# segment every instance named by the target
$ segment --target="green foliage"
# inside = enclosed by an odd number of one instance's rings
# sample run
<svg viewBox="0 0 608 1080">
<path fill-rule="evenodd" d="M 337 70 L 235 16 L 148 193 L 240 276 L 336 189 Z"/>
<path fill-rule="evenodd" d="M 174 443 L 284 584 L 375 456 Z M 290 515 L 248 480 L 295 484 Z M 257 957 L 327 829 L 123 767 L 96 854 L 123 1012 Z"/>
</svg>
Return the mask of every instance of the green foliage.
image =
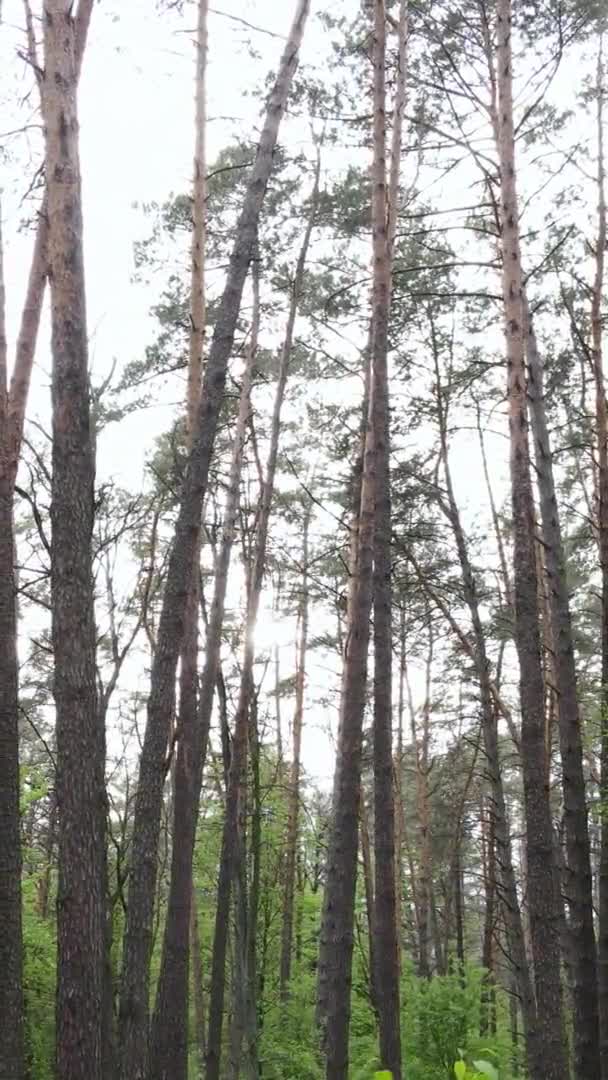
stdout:
<svg viewBox="0 0 608 1080">
<path fill-rule="evenodd" d="M 54 921 L 41 919 L 36 909 L 36 878 L 28 876 L 24 881 L 23 889 L 24 907 L 23 935 L 24 945 L 24 991 L 26 1010 L 26 1046 L 33 1080 L 52 1080 L 54 1057 L 54 1006 L 56 971 L 56 944 Z"/>
<path fill-rule="evenodd" d="M 457 1080 L 470 1080 L 474 1077 L 487 1077 L 491 1080 L 508 1076 L 508 1065 L 511 1049 L 504 1003 L 499 1004 L 499 1022 L 496 1036 L 480 1036 L 483 969 L 468 965 L 463 977 L 457 972 L 427 980 L 418 979 L 410 973 L 405 976 L 402 997 L 404 1003 L 402 1033 L 405 1060 L 408 1064 L 408 1080 L 450 1080 L 457 1074 Z M 468 1070 L 459 1077 L 455 1070 L 455 1062 L 462 1071 L 461 1061 Z"/>
<path fill-rule="evenodd" d="M 498 1080 L 498 1072 L 491 1062 L 483 1060 L 474 1060 L 470 1068 L 462 1057 L 461 1058 L 454 1063 L 454 1074 L 457 1080 L 485 1080 Z"/>
</svg>

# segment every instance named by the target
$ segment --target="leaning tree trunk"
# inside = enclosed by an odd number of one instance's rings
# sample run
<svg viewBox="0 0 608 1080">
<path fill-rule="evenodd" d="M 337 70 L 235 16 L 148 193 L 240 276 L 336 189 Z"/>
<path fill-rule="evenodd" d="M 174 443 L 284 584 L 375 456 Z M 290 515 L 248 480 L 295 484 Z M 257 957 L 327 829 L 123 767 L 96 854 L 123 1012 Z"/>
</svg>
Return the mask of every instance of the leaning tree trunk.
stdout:
<svg viewBox="0 0 608 1080">
<path fill-rule="evenodd" d="M 202 776 L 202 747 L 197 712 L 200 531 L 199 531 L 185 613 L 183 644 L 181 658 L 178 727 L 179 734 L 175 767 L 172 834 L 173 840 L 169 902 L 165 927 L 157 1001 L 152 1028 L 149 1080 L 187 1080 L 188 1064 L 190 927 L 192 895 L 192 863 L 200 787 L 198 776 Z M 206 76 L 207 54 L 207 0 L 199 0 L 198 11 L 195 93 L 195 148 L 193 182 L 193 225 L 191 251 L 190 332 L 186 421 L 187 447 L 191 451 L 201 390 L 205 316 Z"/>
<path fill-rule="evenodd" d="M 182 984 L 184 965 L 187 972 L 187 953 L 182 931 L 185 887 L 192 887 L 192 868 L 203 773 L 206 756 L 215 690 L 218 679 L 228 577 L 239 507 L 239 492 L 243 456 L 250 411 L 250 398 L 253 367 L 257 349 L 259 314 L 259 270 L 256 262 L 253 271 L 253 321 L 241 386 L 238 417 L 235 429 L 221 543 L 215 571 L 214 592 L 207 629 L 205 647 L 205 663 L 202 675 L 196 724 L 191 734 L 187 755 L 178 756 L 174 806 L 174 835 L 169 896 L 160 972 L 151 1035 L 150 1076 L 173 1077 L 171 1060 L 167 1050 L 174 1036 L 166 1029 L 165 1016 L 174 1010 L 174 999 Z M 184 1042 L 187 1062 L 188 1013 L 185 1009 L 180 1042 Z"/>
<path fill-rule="evenodd" d="M 49 224 L 48 248 L 51 289 L 53 433 L 51 584 L 57 753 L 58 858 L 59 862 L 57 931 L 58 951 L 56 1066 L 58 1080 L 101 1080 L 103 1059 L 103 976 L 105 929 L 104 865 L 105 839 L 105 735 L 96 693 L 96 642 L 91 541 L 94 511 L 94 451 L 89 412 L 88 354 L 76 96 L 75 23 L 66 0 L 44 4 L 44 78 L 42 86 Z"/>
<path fill-rule="evenodd" d="M 294 907 L 296 881 L 300 803 L 301 746 L 306 678 L 306 661 L 308 645 L 309 605 L 309 534 L 312 504 L 310 499 L 304 511 L 302 539 L 302 571 L 299 620 L 299 634 L 296 677 L 295 708 L 293 723 L 293 746 L 288 798 L 288 815 L 285 845 L 285 857 L 280 966 L 280 994 L 283 1001 L 289 1000 L 293 937 Z"/>
<path fill-rule="evenodd" d="M 545 1080 L 562 1080 L 568 1073 L 563 1023 L 560 972 L 559 915 L 553 866 L 552 824 L 544 743 L 544 690 L 542 674 L 535 554 L 535 517 L 530 467 L 522 299 L 522 279 L 515 163 L 515 144 L 512 91 L 511 0 L 499 0 L 497 9 L 498 55 L 499 151 L 501 198 L 502 287 L 504 307 L 510 429 L 514 564 L 515 632 L 520 670 L 522 769 L 524 785 L 529 906 L 537 1005 L 538 1048 Z"/>
<path fill-rule="evenodd" d="M 383 433 L 384 403 L 376 397 L 378 387 L 382 388 L 387 352 L 388 307 L 390 295 L 390 271 L 386 238 L 387 223 L 384 205 L 381 220 L 374 220 L 374 264 L 371 331 L 370 335 L 372 366 L 369 413 L 365 444 L 359 509 L 351 539 L 350 583 L 341 703 L 333 794 L 333 809 L 327 861 L 326 882 L 321 926 L 316 1010 L 328 1080 L 345 1080 L 348 1073 L 348 1040 L 350 1024 L 354 914 L 357 874 L 358 826 L 361 791 L 362 730 L 366 696 L 368 653 L 373 582 L 376 438 Z M 384 5 L 380 3 L 375 15 L 378 27 L 382 16 L 382 39 L 379 43 L 375 29 L 375 67 L 378 62 L 384 36 Z M 384 111 L 377 126 L 384 131 Z M 385 176 L 382 191 L 385 200 Z M 377 363 L 378 375 L 373 374 Z"/>
<path fill-rule="evenodd" d="M 391 1072 L 394 1080 L 401 1080 L 401 1054 L 399 988 L 399 946 L 395 878 L 395 807 L 392 744 L 392 526 L 390 476 L 390 427 L 387 335 L 391 292 L 391 248 L 387 210 L 386 151 L 386 16 L 384 0 L 376 0 L 374 8 L 373 85 L 374 122 L 373 126 L 372 213 L 374 276 L 375 282 L 372 420 L 376 460 L 375 491 L 373 596 L 374 626 L 374 702 L 373 725 L 375 888 L 374 909 L 375 957 L 377 967 L 374 980 L 377 996 L 380 1059 L 382 1066 Z M 397 194 L 395 190 L 392 220 L 396 222 Z M 395 166 L 400 147 L 392 152 Z"/>
<path fill-rule="evenodd" d="M 192 450 L 189 456 L 169 564 L 151 676 L 148 715 L 135 802 L 128 907 L 125 931 L 119 1021 L 120 1080 L 144 1080 L 147 1054 L 149 981 L 158 849 L 168 738 L 174 708 L 176 667 L 183 640 L 186 605 L 196 555 L 202 507 L 224 391 L 228 361 L 232 347 L 244 284 L 256 241 L 258 223 L 270 173 L 281 120 L 295 69 L 311 0 L 298 0 L 295 16 L 266 112 L 266 117 L 238 223 L 224 291 L 218 309 L 214 332 L 205 370 Z"/>
<path fill-rule="evenodd" d="M 308 221 L 297 262 L 285 335 L 280 357 L 278 380 L 271 424 L 270 446 L 258 517 L 253 566 L 248 592 L 245 643 L 238 700 L 235 717 L 219 872 L 212 962 L 206 1080 L 219 1080 L 224 1003 L 228 918 L 233 887 L 239 868 L 239 846 L 233 842 L 239 831 L 239 813 L 243 798 L 247 759 L 249 710 L 253 691 L 253 668 L 255 656 L 254 636 L 265 569 L 267 540 L 278 455 L 281 413 L 291 358 L 295 324 L 302 292 L 307 255 L 316 216 L 319 192 L 320 160 L 318 156 Z"/>
<path fill-rule="evenodd" d="M 527 350 L 531 415 L 542 526 L 543 552 L 548 584 L 548 599 L 553 648 L 552 661 L 557 693 L 558 723 L 562 768 L 565 834 L 568 870 L 566 895 L 570 917 L 572 992 L 575 1075 L 600 1080 L 597 959 L 593 914 L 593 889 L 580 715 L 578 705 L 574 643 L 567 582 L 566 563 L 554 480 L 552 456 L 545 409 L 542 360 L 539 353 L 525 291 L 523 295 L 523 314 L 527 331 Z"/>
</svg>

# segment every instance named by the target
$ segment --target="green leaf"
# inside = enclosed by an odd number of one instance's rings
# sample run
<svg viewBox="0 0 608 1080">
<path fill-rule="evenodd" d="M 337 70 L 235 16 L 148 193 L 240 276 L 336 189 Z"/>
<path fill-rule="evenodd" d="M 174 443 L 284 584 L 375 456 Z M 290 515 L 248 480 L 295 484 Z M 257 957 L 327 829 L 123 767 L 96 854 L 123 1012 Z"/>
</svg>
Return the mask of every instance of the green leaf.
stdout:
<svg viewBox="0 0 608 1080">
<path fill-rule="evenodd" d="M 454 1065 L 454 1073 L 457 1080 L 465 1080 L 466 1075 L 467 1071 L 467 1067 L 464 1060 L 457 1060 Z"/>
<path fill-rule="evenodd" d="M 473 1061 L 473 1064 L 478 1073 L 490 1080 L 498 1080 L 498 1071 L 492 1063 L 484 1060 Z"/>
<path fill-rule="evenodd" d="M 376 1071 L 374 1075 L 374 1080 L 392 1080 L 392 1072 L 386 1070 Z"/>
</svg>

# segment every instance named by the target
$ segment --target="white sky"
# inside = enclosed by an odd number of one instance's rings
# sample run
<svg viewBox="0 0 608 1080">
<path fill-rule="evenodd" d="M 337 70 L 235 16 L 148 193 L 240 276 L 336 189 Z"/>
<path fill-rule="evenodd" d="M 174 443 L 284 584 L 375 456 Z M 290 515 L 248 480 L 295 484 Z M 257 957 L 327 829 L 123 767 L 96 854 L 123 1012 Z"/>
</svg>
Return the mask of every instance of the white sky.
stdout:
<svg viewBox="0 0 608 1080">
<path fill-rule="evenodd" d="M 195 26 L 195 5 L 190 2 L 187 16 L 157 12 L 154 0 L 101 0 L 94 11 L 81 84 L 80 109 L 88 310 L 93 382 L 102 382 L 116 358 L 119 368 L 141 354 L 154 339 L 155 325 L 149 315 L 150 291 L 133 281 L 133 243 L 149 234 L 151 220 L 144 215 L 141 204 L 164 201 L 170 193 L 190 190 L 193 137 L 193 38 L 183 30 Z M 38 123 L 36 97 L 26 65 L 15 57 L 16 48 L 23 47 L 21 0 L 4 0 L 0 30 L 0 142 L 11 156 L 1 159 L 9 336 L 13 340 L 29 264 L 31 236 L 18 231 L 22 199 L 42 150 L 39 130 L 8 141 L 1 134 L 25 123 Z M 283 44 L 277 38 L 247 31 L 235 21 L 211 12 L 209 22 L 209 95 L 208 161 L 238 132 L 251 134 L 261 108 L 248 94 L 275 65 Z M 175 403 L 175 398 L 133 417 L 104 436 L 98 459 L 101 473 L 137 491 L 142 482 L 144 462 L 155 436 L 169 426 Z M 289 0 L 216 0 L 222 11 L 284 35 L 291 20 L 294 4 Z M 334 770 L 326 731 L 328 719 L 313 707 L 303 748 L 307 771 L 325 784 Z M 478 461 L 472 459 L 470 445 L 455 450 L 455 474 L 472 519 L 485 502 Z M 49 377 L 48 328 L 42 330 L 29 414 L 48 422 Z M 301 64 L 315 66 L 321 74 L 328 40 L 313 17 L 305 37 Z M 466 204 L 471 173 L 453 175 L 434 196 L 439 203 Z M 573 64 L 561 74 L 558 95 L 561 104 L 571 99 L 579 74 Z M 313 5 L 313 11 L 354 12 L 359 0 L 326 0 Z M 504 490 L 505 456 L 499 441 L 493 448 L 499 490 Z M 285 675 L 289 672 L 293 659 L 292 626 L 285 629 Z M 258 55 L 252 60 L 243 42 L 250 38 Z"/>
</svg>

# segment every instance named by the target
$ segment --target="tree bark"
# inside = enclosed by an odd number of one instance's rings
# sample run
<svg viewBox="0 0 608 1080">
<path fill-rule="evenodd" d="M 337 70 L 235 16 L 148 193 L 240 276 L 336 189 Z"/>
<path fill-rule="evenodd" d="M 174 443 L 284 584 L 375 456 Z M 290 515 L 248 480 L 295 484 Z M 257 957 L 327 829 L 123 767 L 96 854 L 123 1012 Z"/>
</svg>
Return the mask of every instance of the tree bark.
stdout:
<svg viewBox="0 0 608 1080">
<path fill-rule="evenodd" d="M 256 262 L 253 271 L 253 308 L 251 334 L 241 386 L 238 416 L 234 436 L 231 464 L 221 543 L 215 571 L 214 595 L 210 612 L 205 645 L 206 658 L 201 680 L 200 696 L 195 728 L 187 745 L 187 754 L 178 755 L 175 798 L 174 837 L 178 838 L 173 847 L 171 877 L 166 924 L 151 1041 L 152 1051 L 150 1074 L 154 1076 L 161 1060 L 164 1072 L 156 1074 L 163 1078 L 173 1076 L 171 1061 L 168 1051 L 174 1035 L 166 1029 L 165 1016 L 173 1013 L 175 996 L 183 977 L 184 946 L 182 938 L 183 892 L 189 883 L 192 888 L 192 866 L 203 773 L 206 757 L 215 690 L 220 672 L 220 656 L 228 577 L 239 506 L 239 493 L 243 455 L 250 410 L 252 375 L 257 349 L 259 322 L 259 270 Z M 187 1041 L 187 1025 L 182 1025 L 182 1044 Z M 192 682 L 188 679 L 185 684 L 187 694 L 192 692 Z M 161 1039 L 168 1049 L 163 1049 Z"/>
<path fill-rule="evenodd" d="M 156 1006 L 151 1034 L 150 1080 L 187 1080 L 188 1066 L 190 929 L 192 893 L 192 867 L 204 749 L 197 709 L 200 534 L 200 528 L 185 613 L 181 663 L 177 753 L 175 766 L 172 834 L 173 840 L 170 889 Z M 200 399 L 205 323 L 205 173 L 207 29 L 208 0 L 199 0 L 198 9 L 195 92 L 195 150 L 193 176 L 193 225 L 191 253 L 190 333 L 186 417 L 187 449 L 191 451 Z"/>
<path fill-rule="evenodd" d="M 535 556 L 535 518 L 530 469 L 522 299 L 522 279 L 515 163 L 515 143 L 512 92 L 511 0 L 497 0 L 499 152 L 501 187 L 500 215 L 501 221 L 502 275 L 508 381 L 514 557 L 515 632 L 520 671 L 522 765 L 526 821 L 526 847 L 528 870 L 528 892 L 537 1004 L 538 1050 L 542 1063 L 542 1075 L 549 1080 L 562 1080 L 568 1071 L 563 1028 L 560 971 L 559 915 L 553 870 L 552 825 L 544 747 L 544 691 L 542 675 Z"/>
<path fill-rule="evenodd" d="M 595 414 L 597 449 L 596 484 L 598 508 L 598 532 L 601 578 L 601 700 L 600 803 L 603 809 L 608 805 L 608 424 L 603 363 L 603 341 L 602 305 L 607 237 L 607 221 L 605 181 L 604 124 L 604 100 L 603 39 L 601 35 L 598 55 L 596 96 L 598 212 L 598 224 L 595 248 L 595 271 L 591 297 L 591 354 L 595 391 Z M 601 1063 L 603 1080 L 608 1079 L 608 824 L 603 810 L 600 851 L 598 969 Z"/>
<path fill-rule="evenodd" d="M 484 889 L 484 915 L 482 957 L 482 964 L 484 971 L 481 994 L 480 1023 L 480 1036 L 495 1031 L 496 1020 L 495 999 L 494 939 L 496 928 L 496 865 L 495 820 L 494 813 L 486 811 L 485 804 L 481 805 Z"/>
<path fill-rule="evenodd" d="M 350 581 L 347 617 L 347 637 L 345 649 L 331 819 L 319 951 L 316 1016 L 325 1063 L 327 1080 L 346 1080 L 348 1072 L 348 1039 L 350 1023 L 355 894 L 357 877 L 358 829 L 361 792 L 361 765 L 362 729 L 366 698 L 368 653 L 373 584 L 374 511 L 376 458 L 375 437 L 378 415 L 374 402 L 375 390 L 372 365 L 369 406 L 362 459 L 360 494 L 358 499 L 358 476 L 355 470 L 355 510 L 350 545 Z M 374 273 L 370 335 L 370 359 L 378 350 L 386 356 L 388 300 L 385 280 Z M 363 401 L 367 395 L 367 379 Z"/>
<path fill-rule="evenodd" d="M 13 487 L 10 477 L 7 431 L 7 346 L 5 320 L 5 293 L 1 209 L 0 205 L 0 632 L 2 643 L 0 652 L 0 792 L 0 1080 L 23 1080 L 25 1073 L 23 1018 L 21 861 L 19 747 L 18 720 L 19 714 L 16 602 L 14 566 Z"/>
<path fill-rule="evenodd" d="M 373 109 L 372 230 L 375 286 L 372 415 L 376 461 L 375 479 L 373 600 L 374 618 L 374 707 L 373 722 L 375 886 L 374 913 L 375 953 L 377 968 L 376 987 L 379 1027 L 380 1065 L 392 1073 L 393 1080 L 401 1080 L 401 1054 L 399 988 L 399 947 L 395 879 L 395 796 L 393 778 L 392 732 L 392 531 L 390 476 L 390 423 L 388 365 L 388 327 L 391 291 L 391 245 L 387 212 L 386 147 L 386 16 L 384 0 L 375 0 L 373 60 L 374 70 Z M 400 154 L 400 134 L 398 130 L 399 146 L 393 148 L 393 164 Z M 396 219 L 397 191 L 392 194 Z"/>
<path fill-rule="evenodd" d="M 544 563 L 546 573 L 552 644 L 552 666 L 557 692 L 558 726 L 561 752 L 565 834 L 568 865 L 566 894 L 570 917 L 573 1022 L 575 1074 L 594 1080 L 600 1079 L 600 1058 L 596 946 L 593 919 L 593 890 L 580 716 L 578 703 L 574 643 L 567 579 L 567 571 L 553 471 L 553 463 L 544 402 L 543 368 L 525 291 L 522 296 L 524 320 L 527 332 L 528 385 L 542 526 Z"/>
<path fill-rule="evenodd" d="M 57 932 L 58 950 L 56 1065 L 58 1080 L 101 1080 L 103 1069 L 103 970 L 105 947 L 105 733 L 96 693 L 96 644 L 91 543 L 94 509 L 94 451 L 89 412 L 88 355 L 76 95 L 75 21 L 65 0 L 47 1 L 44 10 L 45 71 L 42 85 L 49 223 L 48 250 L 51 291 L 53 434 L 51 581 L 57 752 L 58 857 L 59 861 Z"/>
<path fill-rule="evenodd" d="M 376 984 L 377 963 L 376 959 L 374 929 L 375 920 L 374 911 L 374 883 L 373 864 L 368 816 L 364 795 L 362 794 L 360 812 L 360 833 L 366 913 L 368 933 L 369 971 L 369 992 L 371 1007 L 377 1021 L 378 1015 Z"/>
<path fill-rule="evenodd" d="M 150 963 L 158 846 L 168 738 L 174 708 L 176 667 L 183 640 L 186 603 L 195 560 L 202 507 L 224 391 L 228 361 L 232 347 L 244 284 L 255 246 L 259 218 L 270 173 L 281 120 L 298 60 L 298 53 L 309 8 L 309 0 L 298 0 L 295 16 L 267 107 L 264 125 L 238 223 L 224 291 L 218 309 L 214 332 L 205 371 L 193 447 L 189 457 L 169 562 L 155 653 L 152 665 L 148 715 L 136 795 L 119 1020 L 120 1080 L 143 1080 L 146 1068 Z"/>
<path fill-rule="evenodd" d="M 0 774 L 3 778 L 0 794 L 0 1078 L 19 1080 L 25 1075 L 23 1031 L 21 872 L 19 789 L 17 614 L 14 569 L 14 496 L 27 401 L 48 266 L 48 203 L 45 195 L 39 220 L 27 289 L 17 341 L 16 355 L 9 388 L 7 345 L 4 321 L 5 309 L 5 285 L 0 265 L 0 639 L 3 643 L 0 658 Z M 75 63 L 77 80 L 83 55 L 93 0 L 81 0 L 75 20 Z M 2 244 L 0 231 L 0 263 L 2 258 Z"/>
<path fill-rule="evenodd" d="M 270 446 L 257 526 L 253 566 L 248 593 L 244 652 L 238 701 L 235 718 L 220 861 L 212 965 L 206 1074 L 206 1080 L 219 1080 L 224 1003 L 227 932 L 232 889 L 239 869 L 239 851 L 234 842 L 239 826 L 239 814 L 244 792 L 248 739 L 248 719 L 253 690 L 253 667 L 255 655 L 254 636 L 265 569 L 267 541 L 279 446 L 281 414 L 292 351 L 295 324 L 302 292 L 307 255 L 316 214 L 319 193 L 320 161 L 318 156 L 309 217 L 297 262 L 285 335 L 280 357 L 278 380 L 272 417 Z"/>
</svg>

